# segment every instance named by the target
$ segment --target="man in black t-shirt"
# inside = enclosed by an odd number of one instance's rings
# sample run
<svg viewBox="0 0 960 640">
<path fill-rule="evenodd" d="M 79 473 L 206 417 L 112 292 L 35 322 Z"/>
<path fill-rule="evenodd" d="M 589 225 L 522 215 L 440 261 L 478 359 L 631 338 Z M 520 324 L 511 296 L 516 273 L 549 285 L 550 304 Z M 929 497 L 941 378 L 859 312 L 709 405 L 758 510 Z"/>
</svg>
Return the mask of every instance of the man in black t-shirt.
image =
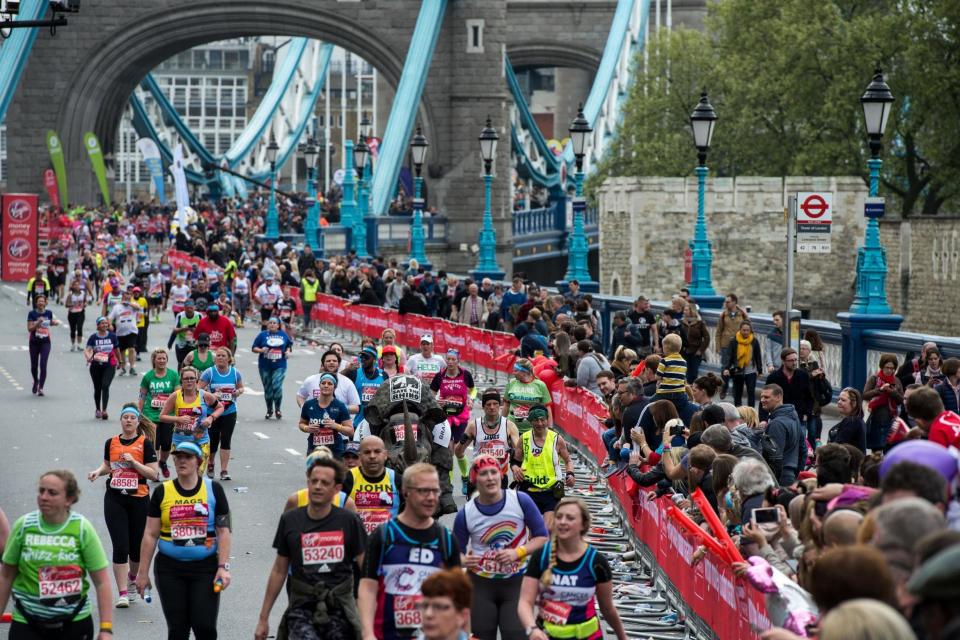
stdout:
<svg viewBox="0 0 960 640">
<path fill-rule="evenodd" d="M 345 471 L 341 463 L 331 458 L 317 458 L 307 470 L 308 505 L 285 512 L 280 519 L 273 545 L 277 550 L 277 556 L 268 580 L 255 636 L 256 640 L 265 640 L 269 631 L 269 614 L 289 573 L 290 579 L 289 605 L 281 624 L 287 627 L 287 637 L 307 640 L 324 637 L 355 637 L 361 631 L 353 591 L 354 563 L 360 564 L 367 541 L 363 526 L 358 515 L 332 505 L 333 500 L 342 488 Z M 316 620 L 318 584 L 330 591 L 337 605 L 326 607 L 327 624 L 321 625 Z"/>
<path fill-rule="evenodd" d="M 659 339 L 655 316 L 650 310 L 649 300 L 644 296 L 639 296 L 634 303 L 634 308 L 627 314 L 630 322 L 626 329 L 635 339 L 639 340 L 639 356 L 645 356 L 659 350 Z"/>
</svg>

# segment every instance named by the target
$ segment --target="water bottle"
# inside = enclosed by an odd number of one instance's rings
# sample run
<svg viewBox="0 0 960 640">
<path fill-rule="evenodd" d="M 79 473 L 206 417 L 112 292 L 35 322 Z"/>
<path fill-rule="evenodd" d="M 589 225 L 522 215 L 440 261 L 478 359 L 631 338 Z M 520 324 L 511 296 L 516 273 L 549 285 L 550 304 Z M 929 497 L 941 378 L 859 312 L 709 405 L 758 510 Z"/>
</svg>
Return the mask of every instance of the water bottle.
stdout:
<svg viewBox="0 0 960 640">
<path fill-rule="evenodd" d="M 220 593 L 223 589 L 223 581 L 219 579 L 217 579 L 214 584 L 213 591 L 214 589 L 214 593 Z"/>
<path fill-rule="evenodd" d="M 145 587 L 143 595 L 143 599 L 145 603 L 150 604 L 152 603 L 152 593 L 150 587 Z"/>
</svg>

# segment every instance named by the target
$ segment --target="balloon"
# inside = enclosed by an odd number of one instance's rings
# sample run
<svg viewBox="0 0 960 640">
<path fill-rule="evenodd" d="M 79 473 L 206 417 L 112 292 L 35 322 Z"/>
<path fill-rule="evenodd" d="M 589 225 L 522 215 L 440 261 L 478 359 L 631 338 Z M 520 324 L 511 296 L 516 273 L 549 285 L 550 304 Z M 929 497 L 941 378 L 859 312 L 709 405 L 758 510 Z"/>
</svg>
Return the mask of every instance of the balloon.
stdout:
<svg viewBox="0 0 960 640">
<path fill-rule="evenodd" d="M 545 367 L 538 375 L 539 379 L 545 383 L 548 388 L 550 388 L 557 382 L 561 380 L 557 373 L 556 370 L 551 367 Z"/>
<path fill-rule="evenodd" d="M 885 476 L 894 465 L 900 462 L 909 461 L 934 469 L 949 483 L 956 477 L 958 470 L 958 460 L 949 450 L 942 446 L 926 440 L 910 440 L 901 443 L 892 448 L 884 458 L 880 466 L 879 475 L 881 479 Z"/>
</svg>

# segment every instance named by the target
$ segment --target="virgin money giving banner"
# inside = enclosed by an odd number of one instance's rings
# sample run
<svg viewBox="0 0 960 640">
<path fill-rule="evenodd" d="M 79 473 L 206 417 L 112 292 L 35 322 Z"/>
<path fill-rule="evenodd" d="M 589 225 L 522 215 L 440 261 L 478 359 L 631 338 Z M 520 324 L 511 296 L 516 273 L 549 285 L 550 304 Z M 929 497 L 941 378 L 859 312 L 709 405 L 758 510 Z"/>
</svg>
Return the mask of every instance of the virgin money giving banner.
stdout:
<svg viewBox="0 0 960 640">
<path fill-rule="evenodd" d="M 43 174 L 44 180 L 44 185 L 51 203 L 55 207 L 60 208 L 61 204 L 57 179 L 53 169 L 46 169 Z"/>
<path fill-rule="evenodd" d="M 2 227 L 0 227 L 0 244 L 2 244 L 2 281 L 27 281 L 34 273 L 38 260 L 38 196 L 34 194 L 5 194 L 0 199 L 0 208 L 2 208 Z"/>
</svg>

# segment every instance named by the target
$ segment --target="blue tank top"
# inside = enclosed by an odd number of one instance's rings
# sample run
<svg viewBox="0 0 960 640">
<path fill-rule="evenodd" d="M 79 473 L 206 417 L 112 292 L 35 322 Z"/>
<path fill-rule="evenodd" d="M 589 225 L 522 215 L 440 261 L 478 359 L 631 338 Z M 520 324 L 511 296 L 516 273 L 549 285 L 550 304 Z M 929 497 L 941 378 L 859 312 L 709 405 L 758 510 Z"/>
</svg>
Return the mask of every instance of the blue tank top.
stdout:
<svg viewBox="0 0 960 640">
<path fill-rule="evenodd" d="M 360 409 L 354 419 L 354 427 L 358 427 L 364 418 L 364 411 L 365 407 L 373 397 L 381 385 L 387 380 L 387 376 L 381 369 L 377 368 L 374 378 L 367 378 L 362 368 L 357 371 L 354 383 L 361 401 L 360 405 Z"/>
<path fill-rule="evenodd" d="M 238 374 L 235 368 L 231 366 L 226 374 L 220 374 L 216 366 L 213 366 L 204 371 L 202 378 L 209 381 L 209 392 L 216 396 L 219 401 L 225 408 L 222 415 L 236 414 L 237 409 L 232 394 L 236 388 L 238 380 Z"/>
<path fill-rule="evenodd" d="M 172 479 L 163 483 L 164 495 L 161 504 L 161 528 L 158 547 L 160 553 L 177 560 L 193 561 L 209 557 L 217 553 L 217 539 L 215 527 L 216 500 L 212 480 L 203 477 L 202 486 L 195 495 L 189 497 L 179 494 Z"/>
<path fill-rule="evenodd" d="M 540 586 L 541 594 L 540 618 L 561 626 L 580 624 L 596 617 L 595 593 L 597 581 L 593 566 L 596 549 L 589 545 L 586 551 L 574 569 L 570 570 L 561 570 L 554 565 L 551 572 L 552 584 L 548 587 Z M 542 570 L 545 570 L 551 551 L 551 544 L 549 541 L 544 547 L 540 556 Z"/>
</svg>

